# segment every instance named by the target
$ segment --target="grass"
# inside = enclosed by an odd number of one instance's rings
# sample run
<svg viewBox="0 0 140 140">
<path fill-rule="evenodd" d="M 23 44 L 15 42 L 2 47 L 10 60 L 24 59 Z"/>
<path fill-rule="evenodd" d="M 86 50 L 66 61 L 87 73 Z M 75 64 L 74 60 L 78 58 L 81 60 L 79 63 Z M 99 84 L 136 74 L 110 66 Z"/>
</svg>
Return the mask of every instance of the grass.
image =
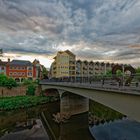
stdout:
<svg viewBox="0 0 140 140">
<path fill-rule="evenodd" d="M 53 97 L 41 96 L 17 96 L 15 97 L 0 97 L 0 111 L 9 110 L 13 110 L 17 109 L 26 108 L 38 105 L 47 103 L 53 101 L 54 98 Z"/>
<path fill-rule="evenodd" d="M 114 110 L 99 103 L 93 101 L 91 102 L 90 103 L 90 108 L 89 109 L 92 114 L 97 117 L 101 119 L 103 119 L 107 121 L 112 120 L 112 121 L 117 119 L 121 119 L 124 115 Z"/>
</svg>

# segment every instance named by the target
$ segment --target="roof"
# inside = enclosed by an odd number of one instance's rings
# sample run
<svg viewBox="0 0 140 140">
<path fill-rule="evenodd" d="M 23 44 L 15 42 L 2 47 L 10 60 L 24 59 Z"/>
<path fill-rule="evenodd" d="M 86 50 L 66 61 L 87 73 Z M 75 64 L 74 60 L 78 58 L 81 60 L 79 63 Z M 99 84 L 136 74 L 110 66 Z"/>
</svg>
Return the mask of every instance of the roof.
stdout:
<svg viewBox="0 0 140 140">
<path fill-rule="evenodd" d="M 70 55 L 75 56 L 71 51 L 67 50 L 65 51 L 63 51 L 69 54 Z"/>
<path fill-rule="evenodd" d="M 67 50 L 63 51 L 58 51 L 59 54 L 66 53 L 69 55 L 75 56 L 71 51 Z M 54 58 L 55 60 L 55 57 Z"/>
<path fill-rule="evenodd" d="M 24 66 L 32 66 L 32 63 L 30 61 L 22 60 L 13 60 L 8 64 L 11 65 Z"/>
</svg>

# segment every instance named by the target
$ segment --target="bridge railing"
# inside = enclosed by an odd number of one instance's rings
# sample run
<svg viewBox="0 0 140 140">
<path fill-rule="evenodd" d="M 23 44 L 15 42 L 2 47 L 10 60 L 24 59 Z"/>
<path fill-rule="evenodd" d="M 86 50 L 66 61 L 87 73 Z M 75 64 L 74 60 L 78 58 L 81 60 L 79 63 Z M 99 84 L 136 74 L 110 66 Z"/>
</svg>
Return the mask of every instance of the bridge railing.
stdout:
<svg viewBox="0 0 140 140">
<path fill-rule="evenodd" d="M 68 84 L 73 83 L 82 84 L 86 85 L 85 84 L 94 86 L 111 87 L 111 86 L 114 87 L 121 87 L 119 88 L 127 87 L 131 87 L 140 88 L 140 75 L 128 75 L 124 74 L 126 75 L 115 76 L 117 75 L 105 76 L 101 75 L 89 77 L 79 77 L 81 76 L 73 77 L 63 77 L 57 78 L 45 79 L 41 81 L 44 82 L 49 82 L 62 83 L 70 83 Z"/>
</svg>

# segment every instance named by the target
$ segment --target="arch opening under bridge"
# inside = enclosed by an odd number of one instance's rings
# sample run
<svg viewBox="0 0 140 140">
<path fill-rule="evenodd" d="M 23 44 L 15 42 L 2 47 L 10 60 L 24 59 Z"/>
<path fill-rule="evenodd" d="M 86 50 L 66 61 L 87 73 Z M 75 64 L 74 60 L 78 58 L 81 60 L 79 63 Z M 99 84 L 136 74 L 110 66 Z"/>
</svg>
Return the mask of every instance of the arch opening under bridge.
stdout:
<svg viewBox="0 0 140 140">
<path fill-rule="evenodd" d="M 140 113 L 139 109 L 140 103 L 140 96 L 136 94 L 130 94 L 112 91 L 105 91 L 96 89 L 92 89 L 81 87 L 76 87 L 72 86 L 72 87 L 65 85 L 56 85 L 52 83 L 50 84 L 45 84 L 40 86 L 42 86 L 42 90 L 47 89 L 57 89 L 59 93 L 60 97 L 62 96 L 65 91 L 67 91 L 70 93 L 68 94 L 73 93 L 82 96 L 100 103 L 113 109 L 125 115 L 138 121 L 140 121 Z"/>
</svg>

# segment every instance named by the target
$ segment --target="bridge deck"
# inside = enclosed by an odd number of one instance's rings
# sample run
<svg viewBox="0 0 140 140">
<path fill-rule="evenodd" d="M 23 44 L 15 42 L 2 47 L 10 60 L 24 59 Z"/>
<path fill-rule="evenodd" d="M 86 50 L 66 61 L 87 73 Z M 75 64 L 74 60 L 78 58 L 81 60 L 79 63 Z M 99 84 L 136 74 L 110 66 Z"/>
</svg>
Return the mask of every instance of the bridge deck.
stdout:
<svg viewBox="0 0 140 140">
<path fill-rule="evenodd" d="M 140 87 L 131 86 L 131 87 L 124 86 L 118 87 L 120 86 L 108 85 L 103 85 L 96 83 L 91 84 L 89 83 L 78 83 L 62 82 L 40 82 L 41 85 L 54 85 L 61 86 L 79 88 L 90 89 L 102 91 L 114 92 L 121 93 L 132 94 L 136 95 L 140 95 Z"/>
</svg>

